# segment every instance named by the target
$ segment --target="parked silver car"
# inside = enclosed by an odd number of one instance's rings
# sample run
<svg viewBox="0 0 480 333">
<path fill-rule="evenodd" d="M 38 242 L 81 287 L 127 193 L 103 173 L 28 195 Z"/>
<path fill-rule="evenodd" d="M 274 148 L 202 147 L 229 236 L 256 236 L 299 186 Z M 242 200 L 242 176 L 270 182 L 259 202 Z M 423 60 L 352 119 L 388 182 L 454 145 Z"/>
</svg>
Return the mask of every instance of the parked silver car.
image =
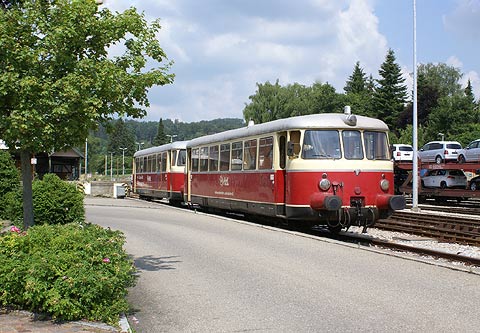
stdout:
<svg viewBox="0 0 480 333">
<path fill-rule="evenodd" d="M 473 141 L 467 145 L 464 149 L 461 149 L 458 153 L 458 160 L 460 163 L 471 162 L 476 162 L 480 161 L 480 139 L 476 139 L 478 140 Z"/>
<path fill-rule="evenodd" d="M 421 178 L 421 183 L 423 187 L 428 187 L 451 188 L 461 188 L 465 189 L 467 185 L 467 178 L 462 170 L 450 170 L 441 169 L 437 170 L 431 170 L 425 173 Z"/>
<path fill-rule="evenodd" d="M 461 143 L 454 141 L 433 141 L 426 144 L 422 147 L 418 153 L 418 156 L 421 162 L 434 162 L 438 164 L 443 162 L 454 161 L 458 161 L 458 153 L 462 148 Z"/>
</svg>

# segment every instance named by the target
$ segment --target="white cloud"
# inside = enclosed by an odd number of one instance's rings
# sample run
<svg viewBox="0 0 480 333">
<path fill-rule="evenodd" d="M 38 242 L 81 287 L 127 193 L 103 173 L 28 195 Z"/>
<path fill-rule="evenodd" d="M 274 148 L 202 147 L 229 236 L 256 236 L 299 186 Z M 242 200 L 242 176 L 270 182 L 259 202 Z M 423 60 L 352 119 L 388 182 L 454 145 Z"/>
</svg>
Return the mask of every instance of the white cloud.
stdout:
<svg viewBox="0 0 480 333">
<path fill-rule="evenodd" d="M 447 65 L 452 66 L 456 68 L 461 68 L 463 67 L 463 63 L 455 56 L 451 56 L 447 59 L 446 63 Z"/>
<path fill-rule="evenodd" d="M 196 121 L 218 117 L 241 117 L 244 106 L 249 96 L 255 93 L 255 84 L 278 79 L 282 85 L 297 83 L 310 85 L 317 81 L 330 83 L 341 93 L 346 80 L 353 70 L 356 60 L 360 62 L 367 74 L 375 75 L 387 52 L 387 39 L 379 32 L 378 19 L 375 15 L 370 0 L 303 0 L 294 9 L 290 2 L 270 1 L 275 10 L 262 12 L 261 8 L 247 8 L 249 3 L 222 2 L 223 12 L 206 18 L 192 10 L 193 3 L 187 0 L 182 2 L 162 1 L 107 1 L 107 6 L 120 10 L 131 4 L 146 12 L 147 17 L 161 17 L 162 28 L 158 36 L 162 47 L 175 63 L 172 70 L 176 75 L 175 83 L 170 87 L 153 88 L 149 94 L 151 105 L 147 119 L 155 120 L 172 117 L 186 121 Z M 211 6 L 219 4 L 207 0 L 202 10 L 208 11 Z M 268 0 L 261 7 L 269 8 Z M 298 10 L 294 14 L 288 10 Z"/>
<path fill-rule="evenodd" d="M 446 30 L 451 32 L 464 38 L 468 38 L 477 43 L 480 38 L 480 0 L 457 0 L 455 10 L 442 18 Z"/>
</svg>

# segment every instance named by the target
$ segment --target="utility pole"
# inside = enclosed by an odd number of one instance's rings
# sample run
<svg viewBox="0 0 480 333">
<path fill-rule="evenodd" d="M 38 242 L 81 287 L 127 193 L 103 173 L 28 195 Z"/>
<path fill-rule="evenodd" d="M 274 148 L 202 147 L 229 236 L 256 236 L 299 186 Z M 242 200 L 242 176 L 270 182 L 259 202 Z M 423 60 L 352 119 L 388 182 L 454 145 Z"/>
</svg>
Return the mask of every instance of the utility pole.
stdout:
<svg viewBox="0 0 480 333">
<path fill-rule="evenodd" d="M 125 150 L 129 149 L 127 148 L 120 148 L 118 149 L 122 150 L 122 176 L 125 175 L 125 167 L 124 160 Z"/>
<path fill-rule="evenodd" d="M 170 143 L 174 142 L 173 141 L 173 138 L 178 136 L 176 135 L 167 135 L 165 136 L 170 137 Z"/>
</svg>

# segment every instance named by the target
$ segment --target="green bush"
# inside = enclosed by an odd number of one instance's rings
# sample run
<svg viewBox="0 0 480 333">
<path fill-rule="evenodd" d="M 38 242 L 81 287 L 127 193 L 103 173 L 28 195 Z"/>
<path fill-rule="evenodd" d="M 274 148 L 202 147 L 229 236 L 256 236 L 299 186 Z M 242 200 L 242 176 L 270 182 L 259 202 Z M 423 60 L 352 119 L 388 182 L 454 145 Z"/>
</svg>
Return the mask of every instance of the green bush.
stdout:
<svg viewBox="0 0 480 333">
<path fill-rule="evenodd" d="M 9 152 L 4 150 L 0 150 L 0 218 L 7 218 L 7 213 L 4 211 L 8 208 L 8 204 L 5 200 L 5 197 L 8 193 L 18 191 L 20 184 L 20 175 L 18 170 L 15 165 L 14 161 L 11 156 Z"/>
<path fill-rule="evenodd" d="M 32 187 L 34 218 L 35 225 L 52 224 L 56 224 L 81 223 L 85 221 L 85 212 L 83 202 L 84 194 L 75 184 L 64 181 L 54 174 L 45 174 L 42 180 L 36 180 L 32 183 Z M 8 219 L 18 225 L 20 225 L 23 218 L 22 193 L 21 188 L 6 194 L 4 198 L 4 218 Z"/>
<path fill-rule="evenodd" d="M 128 310 L 126 299 L 127 289 L 135 284 L 135 270 L 132 262 L 123 249 L 124 237 L 122 232 L 107 230 L 95 225 L 67 224 L 69 225 L 47 225 L 30 227 L 26 233 L 15 229 L 0 237 L 0 305 L 24 309 L 48 314 L 57 319 L 68 320 L 86 319 L 91 320 L 99 320 L 111 324 L 118 323 L 119 314 Z"/>
<path fill-rule="evenodd" d="M 66 182 L 62 180 L 54 174 L 45 174 L 42 180 L 35 180 L 32 185 L 34 213 L 34 220 L 36 225 L 47 224 L 66 224 L 74 222 L 80 223 L 85 221 L 85 212 L 83 203 L 84 193 L 78 190 L 75 184 Z"/>
</svg>

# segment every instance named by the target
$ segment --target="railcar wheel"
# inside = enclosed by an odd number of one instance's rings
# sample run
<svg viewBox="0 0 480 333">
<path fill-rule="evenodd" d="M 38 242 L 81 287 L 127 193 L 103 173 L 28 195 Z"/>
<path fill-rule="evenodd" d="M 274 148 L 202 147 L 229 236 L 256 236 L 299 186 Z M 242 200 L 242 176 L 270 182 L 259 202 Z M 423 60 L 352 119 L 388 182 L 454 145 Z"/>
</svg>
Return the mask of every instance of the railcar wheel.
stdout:
<svg viewBox="0 0 480 333">
<path fill-rule="evenodd" d="M 440 164 L 444 161 L 443 160 L 441 156 L 437 156 L 435 159 L 436 164 Z"/>
</svg>

